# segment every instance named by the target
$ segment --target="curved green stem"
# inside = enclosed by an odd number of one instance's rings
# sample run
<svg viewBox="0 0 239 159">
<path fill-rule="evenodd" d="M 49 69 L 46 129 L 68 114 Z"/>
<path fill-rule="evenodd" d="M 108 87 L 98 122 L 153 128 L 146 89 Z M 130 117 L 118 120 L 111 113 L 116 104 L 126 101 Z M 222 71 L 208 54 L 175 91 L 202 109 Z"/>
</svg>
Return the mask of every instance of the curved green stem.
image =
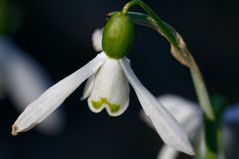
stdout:
<svg viewBox="0 0 239 159">
<path fill-rule="evenodd" d="M 204 111 L 208 119 L 213 121 L 215 119 L 211 104 L 207 89 L 201 73 L 197 64 L 196 63 L 194 59 L 192 59 L 192 64 L 191 62 L 190 70 L 193 81 L 194 86 L 198 99 L 200 105 Z"/>
<path fill-rule="evenodd" d="M 148 12 L 148 15 L 154 19 L 158 26 L 160 26 L 161 30 L 166 33 L 167 33 L 169 40 L 176 48 L 178 48 L 177 46 L 177 42 L 174 38 L 173 34 L 171 34 L 171 33 L 163 23 L 162 21 L 152 9 L 146 4 L 140 0 L 133 0 L 129 2 L 123 7 L 122 11 L 123 13 L 127 13 L 130 8 L 136 5 L 138 5 L 143 9 L 144 9 L 147 14 Z"/>
<path fill-rule="evenodd" d="M 152 25 L 156 26 L 155 28 L 159 29 L 161 34 L 166 37 L 166 38 L 171 44 L 176 51 L 173 52 L 174 56 L 176 55 L 176 59 L 180 61 L 182 63 L 190 68 L 190 70 L 192 77 L 195 89 L 200 105 L 202 109 L 206 115 L 210 120 L 214 120 L 214 114 L 209 98 L 205 83 L 203 79 L 203 77 L 200 71 L 198 66 L 190 52 L 187 48 L 183 41 L 183 40 L 179 34 L 170 26 L 163 22 L 151 8 L 146 4 L 140 0 L 132 0 L 125 5 L 122 10 L 122 11 L 125 15 L 131 7 L 137 5 L 139 5 L 147 13 L 149 18 L 146 20 L 150 19 L 150 23 L 154 23 L 150 25 Z"/>
<path fill-rule="evenodd" d="M 125 4 L 122 10 L 122 13 L 127 14 L 128 10 L 132 7 L 139 4 L 141 2 L 138 0 L 133 0 Z"/>
</svg>

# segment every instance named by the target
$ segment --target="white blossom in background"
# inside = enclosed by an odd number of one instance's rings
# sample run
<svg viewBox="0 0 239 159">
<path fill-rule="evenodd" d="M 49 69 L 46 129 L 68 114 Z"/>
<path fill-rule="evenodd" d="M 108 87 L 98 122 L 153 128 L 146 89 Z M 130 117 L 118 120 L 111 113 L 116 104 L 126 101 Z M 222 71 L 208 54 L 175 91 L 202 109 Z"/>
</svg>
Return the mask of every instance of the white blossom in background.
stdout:
<svg viewBox="0 0 239 159">
<path fill-rule="evenodd" d="M 50 84 L 50 80 L 49 77 L 39 64 L 14 45 L 14 44 L 10 39 L 5 37 L 0 37 L 0 76 L 1 80 L 2 88 L 5 94 L 10 98 L 12 102 L 16 107 L 16 109 L 20 112 L 24 110 L 25 106 L 32 102 L 34 100 L 48 88 Z M 65 124 L 65 117 L 62 111 L 60 110 L 52 114 L 37 127 L 37 130 L 47 135 L 53 135 L 61 132 Z"/>
<path fill-rule="evenodd" d="M 109 58 L 103 51 L 92 60 L 75 72 L 57 83 L 44 92 L 40 97 L 30 104 L 27 107 L 14 124 L 12 132 L 14 136 L 21 132 L 25 132 L 41 122 L 57 108 L 60 106 L 69 95 L 87 79 L 88 79 L 82 99 L 88 98 L 88 103 L 89 107 L 92 111 L 97 113 L 105 109 L 110 116 L 119 116 L 126 110 L 129 104 L 129 82 L 133 88 L 144 110 L 151 120 L 155 128 L 165 143 L 170 145 L 178 150 L 192 155 L 194 152 L 185 132 L 177 121 L 165 107 L 161 105 L 158 101 L 142 84 L 133 72 L 128 59 L 124 57 L 118 60 Z M 93 35 L 94 45 L 98 51 L 101 45 L 102 34 L 100 30 Z"/>
<path fill-rule="evenodd" d="M 159 96 L 158 99 L 165 107 L 168 111 L 172 113 L 177 120 L 181 123 L 187 132 L 192 143 L 197 146 L 197 149 L 201 155 L 205 155 L 205 143 L 203 126 L 203 122 L 202 113 L 199 106 L 197 104 L 178 96 L 170 94 L 166 94 L 166 95 Z M 237 105 L 232 107 L 228 107 L 223 114 L 222 118 L 223 122 L 223 124 L 235 123 L 239 123 L 239 106 Z M 167 145 L 163 145 L 158 154 L 157 159 L 176 159 L 179 154 L 179 152 L 173 148 Z M 224 128 L 223 131 L 223 146 L 230 145 L 226 142 L 230 142 L 231 138 L 229 134 L 230 134 L 230 130 Z M 148 125 L 152 127 L 152 123 L 142 110 L 140 114 L 141 119 L 147 123 Z M 220 159 L 224 159 L 224 155 L 222 153 L 217 157 Z"/>
<path fill-rule="evenodd" d="M 202 122 L 202 113 L 197 105 L 194 103 L 177 96 L 169 94 L 167 94 L 159 97 L 158 99 L 165 107 L 168 111 L 172 113 L 175 118 L 180 122 L 188 134 L 190 139 L 195 139 L 199 138 L 202 140 L 194 141 L 193 143 L 197 142 L 196 144 L 201 146 L 200 149 L 201 151 L 205 151 L 205 149 L 203 141 L 203 136 L 201 128 Z M 168 145 L 164 145 L 161 149 L 158 155 L 157 159 L 174 159 L 178 157 L 179 152 L 170 146 Z M 152 127 L 152 123 L 147 116 L 146 117 L 143 111 L 141 111 L 140 114 L 141 118 L 149 125 Z"/>
</svg>

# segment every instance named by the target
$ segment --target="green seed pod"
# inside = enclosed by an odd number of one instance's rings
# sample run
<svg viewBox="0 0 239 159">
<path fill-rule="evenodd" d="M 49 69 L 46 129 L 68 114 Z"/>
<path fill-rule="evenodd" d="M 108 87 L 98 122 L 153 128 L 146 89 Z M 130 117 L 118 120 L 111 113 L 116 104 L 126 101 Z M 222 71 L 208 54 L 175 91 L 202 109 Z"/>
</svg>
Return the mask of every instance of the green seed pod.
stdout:
<svg viewBox="0 0 239 159">
<path fill-rule="evenodd" d="M 115 59 L 119 59 L 126 55 L 128 52 L 132 44 L 133 40 L 133 29 L 134 31 L 133 23 L 129 17 L 121 12 L 117 12 L 109 19 L 104 28 L 102 42 L 102 46 L 105 53 L 110 57 Z"/>
</svg>

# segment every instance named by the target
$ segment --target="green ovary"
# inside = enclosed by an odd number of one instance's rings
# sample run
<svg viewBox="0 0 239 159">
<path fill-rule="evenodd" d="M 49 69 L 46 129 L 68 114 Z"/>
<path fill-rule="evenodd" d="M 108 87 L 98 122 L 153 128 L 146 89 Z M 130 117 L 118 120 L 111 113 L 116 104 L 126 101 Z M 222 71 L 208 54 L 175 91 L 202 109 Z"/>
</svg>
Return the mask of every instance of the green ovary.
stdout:
<svg viewBox="0 0 239 159">
<path fill-rule="evenodd" d="M 120 105 L 116 104 L 113 103 L 113 104 L 108 101 L 107 98 L 102 98 L 98 101 L 92 101 L 94 100 L 91 101 L 92 105 L 95 109 L 100 109 L 103 104 L 107 104 L 109 107 L 111 112 L 114 113 L 118 112 L 120 108 Z"/>
</svg>

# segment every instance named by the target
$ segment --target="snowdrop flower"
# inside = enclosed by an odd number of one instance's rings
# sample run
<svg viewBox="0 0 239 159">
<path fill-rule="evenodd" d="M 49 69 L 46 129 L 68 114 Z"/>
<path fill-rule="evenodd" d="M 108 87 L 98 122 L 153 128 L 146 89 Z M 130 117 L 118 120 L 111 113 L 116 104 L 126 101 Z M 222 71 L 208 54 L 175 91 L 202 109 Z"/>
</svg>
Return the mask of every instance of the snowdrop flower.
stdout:
<svg viewBox="0 0 239 159">
<path fill-rule="evenodd" d="M 158 101 L 141 83 L 134 73 L 130 65 L 129 60 L 125 57 L 131 45 L 133 37 L 133 24 L 129 17 L 119 12 L 118 12 L 109 19 L 104 28 L 103 35 L 103 40 L 100 31 L 97 31 L 93 38 L 98 40 L 94 42 L 96 47 L 99 51 L 100 45 L 100 41 L 102 41 L 103 51 L 100 53 L 92 60 L 75 72 L 60 81 L 51 87 L 46 91 L 37 99 L 28 106 L 15 122 L 12 128 L 12 134 L 16 135 L 20 132 L 27 131 L 44 120 L 49 115 L 78 87 L 88 78 L 82 99 L 88 98 L 88 103 L 89 107 L 92 111 L 97 113 L 105 109 L 110 116 L 119 116 L 126 110 L 129 104 L 129 83 L 131 84 L 145 112 L 152 121 L 155 128 L 165 143 L 170 145 L 176 149 L 191 155 L 194 154 L 193 150 L 185 132 L 183 130 L 177 121 L 164 106 L 161 105 Z"/>
<path fill-rule="evenodd" d="M 202 117 L 202 113 L 197 104 L 178 96 L 169 94 L 168 94 L 158 97 L 158 99 L 168 110 L 168 111 L 172 113 L 177 120 L 181 123 L 188 134 L 193 143 L 198 146 L 199 153 L 202 155 L 206 154 L 205 153 L 205 143 Z M 223 124 L 238 123 L 239 121 L 239 109 L 238 105 L 234 106 L 229 106 L 225 111 L 223 114 L 222 118 Z M 158 155 L 157 159 L 176 159 L 179 153 L 178 151 L 174 149 L 167 145 L 164 145 L 161 149 Z M 223 141 L 224 145 L 228 145 L 230 144 L 226 142 L 231 142 L 230 130 L 228 129 L 223 128 L 223 136 L 224 140 Z M 143 111 L 141 111 L 140 116 L 148 125 L 152 126 L 152 122 L 150 121 L 148 117 L 146 117 Z M 221 154 L 219 154 L 218 158 L 222 159 L 225 157 Z"/>
<path fill-rule="evenodd" d="M 19 49 L 18 49 L 10 39 L 5 37 L 0 37 L 0 72 L 3 89 L 4 93 L 8 93 L 7 94 L 20 113 L 25 107 L 28 104 L 38 97 L 50 84 L 48 76 L 44 70 L 34 60 Z M 37 127 L 38 130 L 43 133 L 48 135 L 52 135 L 58 133 L 63 129 L 64 125 L 64 116 L 62 111 L 57 111 L 46 119 L 46 120 Z"/>
</svg>

